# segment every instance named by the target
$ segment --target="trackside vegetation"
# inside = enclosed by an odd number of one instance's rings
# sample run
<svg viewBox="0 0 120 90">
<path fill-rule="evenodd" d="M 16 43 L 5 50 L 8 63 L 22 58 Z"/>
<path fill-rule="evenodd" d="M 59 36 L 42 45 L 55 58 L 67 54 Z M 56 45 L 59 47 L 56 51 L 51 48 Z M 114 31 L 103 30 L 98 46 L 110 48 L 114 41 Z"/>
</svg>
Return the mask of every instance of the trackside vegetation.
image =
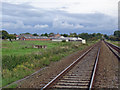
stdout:
<svg viewBox="0 0 120 90">
<path fill-rule="evenodd" d="M 43 41 L 13 41 L 12 43 L 8 41 L 4 41 L 4 39 L 2 45 L 3 45 L 2 50 L 2 68 L 2 86 L 8 85 L 9 84 L 13 82 L 23 78 L 29 75 L 42 68 L 47 66 L 52 62 L 58 61 L 64 57 L 67 56 L 76 51 L 81 50 L 95 43 L 96 42 L 89 42 L 86 44 L 82 44 L 79 42 L 61 42 Z M 39 45 L 47 45 L 47 48 L 45 49 L 40 49 L 32 48 L 32 45 L 36 45 L 34 44 Z M 14 86 L 15 85 L 11 86 L 14 87 Z"/>
<path fill-rule="evenodd" d="M 109 42 L 115 45 L 120 47 L 120 41 L 116 41 L 106 40 Z"/>
</svg>

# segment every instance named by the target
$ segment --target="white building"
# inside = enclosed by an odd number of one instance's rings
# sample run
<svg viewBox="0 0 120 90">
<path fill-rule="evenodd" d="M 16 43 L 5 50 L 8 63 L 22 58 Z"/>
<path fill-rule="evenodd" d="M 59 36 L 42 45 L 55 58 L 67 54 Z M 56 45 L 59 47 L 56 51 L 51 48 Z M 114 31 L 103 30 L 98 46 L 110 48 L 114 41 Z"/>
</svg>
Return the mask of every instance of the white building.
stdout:
<svg viewBox="0 0 120 90">
<path fill-rule="evenodd" d="M 79 41 L 83 43 L 84 45 L 86 42 L 87 41 L 81 38 L 71 37 L 66 37 L 62 36 L 58 38 L 53 38 L 52 41 L 59 41 L 60 42 L 64 40 L 67 42 L 70 41 Z"/>
</svg>

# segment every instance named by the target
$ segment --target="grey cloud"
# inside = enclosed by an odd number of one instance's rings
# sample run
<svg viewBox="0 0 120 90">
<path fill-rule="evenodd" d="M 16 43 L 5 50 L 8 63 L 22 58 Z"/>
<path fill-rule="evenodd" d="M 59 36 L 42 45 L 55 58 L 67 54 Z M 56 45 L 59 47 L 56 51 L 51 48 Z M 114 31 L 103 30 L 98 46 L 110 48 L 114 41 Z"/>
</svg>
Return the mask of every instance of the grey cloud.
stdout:
<svg viewBox="0 0 120 90">
<path fill-rule="evenodd" d="M 7 29 L 9 31 L 7 32 L 14 33 L 31 32 L 32 33 L 36 32 L 40 33 L 47 32 L 53 32 L 57 33 L 58 32 L 62 33 L 77 32 L 75 33 L 86 32 L 90 33 L 97 32 L 108 33 L 108 34 L 112 33 L 116 28 L 117 30 L 117 19 L 113 17 L 99 13 L 87 14 L 76 14 L 68 13 L 64 11 L 58 10 L 45 10 L 40 8 L 36 8 L 31 6 L 28 4 L 15 4 L 3 3 L 3 8 L 2 6 L 3 14 L 3 29 Z M 57 18 L 59 18 L 60 23 L 58 23 L 54 21 Z M 39 28 L 41 27 L 47 27 L 45 28 Z M 56 23 L 57 27 L 54 26 Z M 25 28 L 21 28 L 21 26 L 23 27 Z M 38 28 L 33 28 L 36 27 Z M 60 28 L 63 27 L 65 28 Z M 23 23 L 20 23 L 21 22 Z"/>
</svg>

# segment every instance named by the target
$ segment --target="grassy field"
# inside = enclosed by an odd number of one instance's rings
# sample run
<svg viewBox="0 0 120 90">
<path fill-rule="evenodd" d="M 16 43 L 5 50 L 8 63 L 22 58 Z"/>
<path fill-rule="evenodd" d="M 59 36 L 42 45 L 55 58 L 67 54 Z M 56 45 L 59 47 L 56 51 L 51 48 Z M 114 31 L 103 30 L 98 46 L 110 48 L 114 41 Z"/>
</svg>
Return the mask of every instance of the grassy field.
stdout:
<svg viewBox="0 0 120 90">
<path fill-rule="evenodd" d="M 2 74 L 2 79 L 3 77 L 2 85 L 4 86 L 22 78 L 26 77 L 26 76 L 31 74 L 37 70 L 44 67 L 49 65 L 52 62 L 58 61 L 59 60 L 66 56 L 67 56 L 72 53 L 76 51 L 81 50 L 89 46 L 90 45 L 96 43 L 94 42 L 90 42 L 86 44 L 82 44 L 79 42 L 61 42 L 43 41 L 13 41 L 12 43 L 8 41 L 3 41 L 2 44 L 2 69 L 3 67 Z M 32 48 L 32 45 L 47 45 L 47 48 L 45 49 L 40 49 Z"/>
<path fill-rule="evenodd" d="M 14 55 L 12 54 L 18 55 L 22 55 L 27 54 L 33 52 L 41 51 L 41 49 L 32 48 L 32 45 L 47 45 L 47 49 L 48 49 L 59 46 L 66 44 L 66 43 L 55 42 L 47 41 L 13 41 L 12 43 L 8 41 L 3 41 L 2 44 L 3 49 L 2 50 L 2 54 L 5 55 Z"/>
</svg>

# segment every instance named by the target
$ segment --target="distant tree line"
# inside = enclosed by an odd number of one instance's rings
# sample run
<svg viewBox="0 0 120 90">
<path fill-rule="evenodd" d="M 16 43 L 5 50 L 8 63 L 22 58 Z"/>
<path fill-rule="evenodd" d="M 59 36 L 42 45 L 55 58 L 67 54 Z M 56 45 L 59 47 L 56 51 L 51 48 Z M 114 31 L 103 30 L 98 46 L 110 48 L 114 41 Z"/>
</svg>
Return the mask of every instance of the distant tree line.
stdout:
<svg viewBox="0 0 120 90">
<path fill-rule="evenodd" d="M 3 30 L 1 32 L 0 30 L 1 38 L 4 39 L 11 39 L 9 40 L 13 39 L 16 39 L 16 34 L 9 34 L 7 31 Z"/>
<path fill-rule="evenodd" d="M 120 31 L 119 30 L 115 30 L 117 31 L 114 31 L 114 34 L 109 36 L 107 34 L 95 33 L 90 34 L 86 33 L 82 33 L 78 34 L 76 33 L 64 34 L 60 34 L 61 36 L 68 37 L 78 37 L 88 40 L 93 40 L 104 39 L 102 38 L 114 41 L 120 41 Z M 7 31 L 4 30 L 0 31 L 0 32 L 2 35 L 2 39 L 16 39 L 16 34 L 9 34 Z M 41 36 L 47 36 L 47 37 L 51 35 L 54 35 L 54 33 L 43 33 L 45 34 L 41 34 Z M 21 33 L 23 34 L 27 34 L 25 35 L 30 34 L 34 36 L 40 36 L 36 33 L 32 34 L 27 32 L 28 33 Z"/>
<path fill-rule="evenodd" d="M 115 30 L 117 31 L 114 31 L 114 34 L 109 36 L 105 34 L 104 37 L 105 39 L 113 41 L 120 41 L 120 31 L 119 30 Z"/>
</svg>

